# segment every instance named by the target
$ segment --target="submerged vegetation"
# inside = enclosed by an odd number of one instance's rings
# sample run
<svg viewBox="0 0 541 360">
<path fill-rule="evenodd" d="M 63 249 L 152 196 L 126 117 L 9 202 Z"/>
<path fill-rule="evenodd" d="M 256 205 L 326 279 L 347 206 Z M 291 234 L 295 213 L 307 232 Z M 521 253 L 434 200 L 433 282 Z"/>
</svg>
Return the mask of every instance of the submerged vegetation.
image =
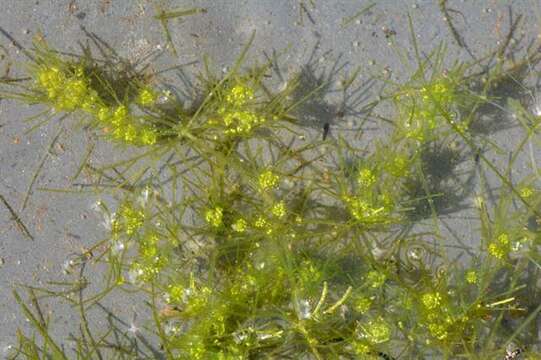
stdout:
<svg viewBox="0 0 541 360">
<path fill-rule="evenodd" d="M 37 332 L 30 336 L 18 331 L 19 344 L 13 348 L 12 358 L 89 359 L 159 358 L 170 359 L 503 359 L 514 351 L 531 360 L 541 357 L 540 332 L 541 195 L 539 175 L 533 154 L 529 177 L 512 179 L 512 171 L 520 156 L 539 145 L 540 112 L 531 112 L 531 104 L 513 99 L 502 105 L 501 87 L 511 82 L 526 94 L 535 94 L 522 79 L 525 67 L 531 77 L 541 56 L 534 46 L 518 61 L 495 55 L 473 63 L 458 62 L 449 67 L 444 46 L 417 60 L 408 82 L 388 83 L 379 99 L 363 110 L 385 131 L 383 136 L 361 143 L 339 132 L 321 141 L 321 130 L 305 125 L 302 110 L 313 100 L 322 100 L 326 82 L 307 87 L 302 72 L 278 91 L 272 82 L 272 63 L 249 67 L 247 55 L 252 38 L 228 73 L 216 75 L 208 67 L 187 92 L 194 97 L 185 100 L 165 88 L 157 75 L 118 58 L 94 38 L 93 48 L 84 47 L 80 56 L 65 55 L 36 40 L 27 68 L 28 80 L 4 81 L 0 96 L 47 107 L 35 127 L 56 117 L 88 126 L 120 148 L 136 146 L 138 155 L 97 168 L 83 162 L 81 168 L 97 177 L 96 188 L 100 194 L 112 194 L 117 201 L 99 200 L 95 208 L 103 215 L 108 237 L 66 265 L 74 283 L 62 283 L 59 289 L 30 289 L 31 307 L 15 292 L 23 311 Z M 145 298 L 153 317 L 143 331 L 118 327 L 109 313 L 110 329 L 95 334 L 88 314 L 109 292 L 135 291 Z M 79 308 L 81 324 L 69 346 L 50 335 L 55 320 L 43 318 L 38 299 L 42 296 L 57 296 Z M 495 121 L 497 111 L 509 111 L 523 134 L 505 168 L 497 167 L 489 155 L 504 152 L 485 122 Z M 471 246 L 462 244 L 453 231 L 443 231 L 445 216 L 460 209 L 471 212 L 475 229 Z M 103 290 L 87 295 L 85 271 L 97 261 L 108 268 Z M 487 184 L 487 173 L 494 177 L 498 184 Z M 506 54 L 506 43 L 493 54 Z"/>
</svg>

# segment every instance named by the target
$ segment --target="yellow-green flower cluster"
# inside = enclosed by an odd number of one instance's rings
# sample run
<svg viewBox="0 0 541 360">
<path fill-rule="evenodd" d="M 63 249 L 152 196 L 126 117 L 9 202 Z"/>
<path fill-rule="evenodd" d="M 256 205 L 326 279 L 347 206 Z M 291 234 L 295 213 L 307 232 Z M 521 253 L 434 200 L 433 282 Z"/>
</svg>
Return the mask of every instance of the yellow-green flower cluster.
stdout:
<svg viewBox="0 0 541 360">
<path fill-rule="evenodd" d="M 379 206 L 375 206 L 371 203 L 359 197 L 349 197 L 345 196 L 344 200 L 353 218 L 360 222 L 367 223 L 384 223 L 388 221 L 389 209 L 385 205 Z"/>
<path fill-rule="evenodd" d="M 137 122 L 136 118 L 131 114 L 125 105 L 121 105 L 113 109 L 104 106 L 99 109 L 97 113 L 97 119 L 101 126 L 109 132 L 115 140 L 122 141 L 129 144 L 136 145 L 152 145 L 156 143 L 158 135 L 156 130 L 151 126 L 143 124 Z"/>
<path fill-rule="evenodd" d="M 178 304 L 186 300 L 187 293 L 185 287 L 180 284 L 169 284 L 166 294 L 167 294 L 167 302 L 171 304 Z"/>
<path fill-rule="evenodd" d="M 151 263 L 155 261 L 159 254 L 158 243 L 159 238 L 157 234 L 151 232 L 151 233 L 145 235 L 143 239 L 140 242 L 139 249 L 139 253 L 143 260 L 148 263 Z"/>
<path fill-rule="evenodd" d="M 186 315 L 193 316 L 198 314 L 202 312 L 206 308 L 211 295 L 212 291 L 209 287 L 203 286 L 199 288 L 193 287 L 190 288 L 189 296 L 184 299 L 185 305 L 183 311 Z"/>
<path fill-rule="evenodd" d="M 421 317 L 420 324 L 428 330 L 429 336 L 436 340 L 443 341 L 450 337 L 461 336 L 467 323 L 468 315 L 461 313 L 461 309 L 452 309 L 450 299 L 440 291 L 425 292 L 421 297 Z"/>
<path fill-rule="evenodd" d="M 422 303 L 426 309 L 430 310 L 434 310 L 438 308 L 442 305 L 442 297 L 440 293 L 438 292 L 433 292 L 431 293 L 426 293 L 422 295 L 421 300 Z"/>
<path fill-rule="evenodd" d="M 273 173 L 272 170 L 266 170 L 260 174 L 259 177 L 259 186 L 260 190 L 264 191 L 270 189 L 276 188 L 279 184 L 280 178 L 277 174 Z"/>
<path fill-rule="evenodd" d="M 403 111 L 401 115 L 403 119 L 401 126 L 405 132 L 406 137 L 422 141 L 426 140 L 427 134 L 434 130 L 439 126 L 445 122 L 442 111 L 451 117 L 452 122 L 456 121 L 452 106 L 456 101 L 456 85 L 448 78 L 443 77 L 434 80 L 418 89 L 409 89 L 405 92 L 395 97 L 399 102 L 399 106 Z M 459 123 L 457 126 L 461 129 L 465 124 Z"/>
<path fill-rule="evenodd" d="M 360 356 L 361 359 L 366 359 L 375 360 L 373 356 L 369 355 L 370 351 L 370 346 L 364 342 L 356 340 L 355 339 L 352 343 L 352 347 L 354 352 L 356 355 Z"/>
<path fill-rule="evenodd" d="M 478 278 L 477 273 L 475 270 L 471 270 L 467 272 L 466 273 L 465 278 L 467 283 L 471 284 L 475 284 L 478 282 Z"/>
<path fill-rule="evenodd" d="M 112 221 L 111 226 L 112 232 L 115 237 L 123 233 L 129 236 L 136 234 L 142 226 L 144 222 L 145 218 L 145 214 L 142 210 L 135 207 L 129 203 L 125 203 L 120 206 L 118 213 Z"/>
<path fill-rule="evenodd" d="M 279 203 L 274 204 L 271 210 L 271 213 L 278 218 L 283 218 L 286 214 L 286 206 L 284 201 L 277 202 Z"/>
<path fill-rule="evenodd" d="M 488 245 L 488 253 L 493 257 L 501 261 L 511 250 L 511 245 L 508 233 L 501 233 L 497 238 Z"/>
<path fill-rule="evenodd" d="M 444 109 L 450 104 L 454 102 L 455 96 L 455 86 L 450 80 L 445 78 L 441 78 L 428 85 L 421 88 L 419 92 L 426 107 L 424 110 L 425 113 L 431 110 L 434 113 L 439 113 L 437 110 L 438 103 Z M 425 116 L 429 116 L 429 114 L 425 114 Z"/>
<path fill-rule="evenodd" d="M 368 168 L 363 168 L 359 170 L 359 171 L 357 179 L 359 186 L 364 187 L 369 187 L 373 185 L 376 181 L 376 177 L 372 170 Z"/>
<path fill-rule="evenodd" d="M 360 325 L 358 329 L 359 333 L 359 337 L 367 341 L 373 345 L 384 343 L 390 340 L 391 334 L 391 329 L 389 325 L 385 321 L 382 317 L 377 319 L 374 319 L 363 325 Z"/>
<path fill-rule="evenodd" d="M 254 99 L 254 93 L 253 89 L 249 87 L 242 84 L 236 84 L 230 91 L 226 96 L 226 101 L 233 106 L 238 107 L 245 105 L 249 101 Z"/>
<path fill-rule="evenodd" d="M 240 218 L 234 222 L 231 227 L 235 232 L 242 233 L 246 231 L 248 225 L 246 220 L 241 218 Z"/>
<path fill-rule="evenodd" d="M 177 282 L 168 285 L 167 289 L 165 292 L 165 301 L 169 304 L 180 306 L 183 314 L 189 316 L 196 316 L 206 309 L 213 291 L 208 287 L 204 285 L 197 285 L 192 273 L 189 285 L 185 286 L 184 284 Z"/>
<path fill-rule="evenodd" d="M 519 192 L 521 197 L 525 199 L 527 199 L 531 197 L 534 193 L 534 189 L 532 187 L 526 186 L 524 187 L 522 187 Z"/>
<path fill-rule="evenodd" d="M 138 282 L 148 282 L 153 280 L 169 262 L 168 257 L 160 253 L 159 243 L 159 236 L 153 232 L 149 232 L 144 234 L 139 243 L 138 254 L 139 252 L 138 260 L 132 264 L 130 271 L 133 278 L 134 272 Z"/>
<path fill-rule="evenodd" d="M 208 224 L 215 228 L 222 226 L 223 222 L 223 209 L 220 207 L 214 207 L 216 208 L 208 209 L 205 213 L 205 219 Z"/>
<path fill-rule="evenodd" d="M 367 312 L 371 307 L 373 302 L 373 299 L 364 296 L 360 296 L 355 300 L 354 304 L 354 308 L 358 313 L 363 314 Z"/>
<path fill-rule="evenodd" d="M 270 223 L 263 216 L 258 216 L 255 221 L 253 226 L 264 231 L 268 235 L 270 235 L 272 232 L 273 231 Z"/>
<path fill-rule="evenodd" d="M 230 135 L 238 135 L 247 134 L 255 127 L 265 122 L 265 118 L 251 111 L 245 110 L 236 110 L 232 111 L 225 108 L 221 108 L 218 113 L 221 115 L 223 123 L 226 127 L 225 134 Z"/>
<path fill-rule="evenodd" d="M 249 101 L 254 98 L 254 93 L 253 89 L 243 84 L 236 84 L 225 94 L 226 106 L 219 107 L 217 114 L 220 120 L 221 121 L 211 120 L 211 124 L 219 124 L 225 127 L 224 133 L 227 135 L 244 135 L 248 133 L 254 128 L 266 121 L 266 118 L 249 109 Z"/>
<path fill-rule="evenodd" d="M 299 285 L 302 291 L 309 291 L 312 289 L 320 287 L 321 283 L 324 279 L 324 275 L 322 271 L 314 261 L 307 259 L 301 262 L 298 268 L 298 273 Z"/>
<path fill-rule="evenodd" d="M 431 335 L 435 338 L 439 340 L 444 340 L 448 335 L 448 324 L 443 323 L 433 322 L 428 325 L 428 329 Z"/>
<path fill-rule="evenodd" d="M 385 164 L 385 170 L 391 175 L 397 178 L 401 178 L 406 177 L 409 173 L 410 160 L 408 156 L 403 154 L 392 154 L 388 160 Z"/>
<path fill-rule="evenodd" d="M 145 107 L 150 107 L 150 106 L 154 105 L 157 100 L 158 96 L 157 95 L 153 89 L 149 87 L 145 87 L 141 89 L 140 90 L 137 98 L 137 102 L 141 105 Z"/>
<path fill-rule="evenodd" d="M 375 288 L 379 288 L 383 286 L 385 282 L 387 277 L 386 277 L 385 273 L 384 273 L 380 271 L 369 271 L 366 277 L 366 280 L 370 287 Z"/>
<path fill-rule="evenodd" d="M 43 66 L 37 69 L 36 80 L 37 90 L 45 93 L 52 107 L 58 111 L 72 111 L 81 110 L 91 115 L 94 120 L 103 128 L 105 132 L 110 133 L 114 139 L 129 144 L 143 146 L 155 144 L 158 136 L 156 129 L 152 126 L 141 123 L 129 111 L 127 105 L 120 105 L 115 108 L 105 105 L 95 90 L 90 87 L 88 78 L 82 66 L 78 65 L 69 65 L 66 62 L 65 67 L 71 67 L 73 70 L 64 70 L 56 66 Z M 138 101 L 141 105 L 149 106 L 155 101 L 156 96 L 150 88 L 143 88 L 138 97 Z"/>
<path fill-rule="evenodd" d="M 72 72 L 63 71 L 59 68 L 54 66 L 50 67 L 43 66 L 38 69 L 37 76 L 37 81 L 38 89 L 45 92 L 50 103 L 58 111 L 73 111 L 84 107 L 89 108 L 91 103 L 97 99 L 97 95 L 95 91 L 90 88 L 81 68 L 78 68 Z"/>
<path fill-rule="evenodd" d="M 161 269 L 166 266 L 165 257 L 157 257 L 153 263 L 148 264 L 140 261 L 136 261 L 131 264 L 128 273 L 128 281 L 133 284 L 140 284 L 150 282 L 154 280 L 159 274 Z"/>
</svg>

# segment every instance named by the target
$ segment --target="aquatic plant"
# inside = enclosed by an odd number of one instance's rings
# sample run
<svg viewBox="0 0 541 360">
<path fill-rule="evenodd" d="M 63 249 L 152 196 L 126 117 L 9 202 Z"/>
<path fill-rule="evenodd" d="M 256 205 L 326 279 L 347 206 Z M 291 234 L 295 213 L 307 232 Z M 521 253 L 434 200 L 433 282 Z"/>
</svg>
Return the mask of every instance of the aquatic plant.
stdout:
<svg viewBox="0 0 541 360">
<path fill-rule="evenodd" d="M 267 83 L 273 64 L 246 66 L 246 56 L 252 38 L 228 73 L 217 75 L 207 68 L 193 91 L 194 98 L 185 102 L 161 89 L 158 77 L 127 65 L 120 59 L 101 58 L 84 47 L 81 56 L 65 56 L 41 42 L 36 43 L 27 67 L 28 81 L 4 81 L 2 96 L 46 107 L 45 121 L 52 115 L 89 125 L 101 136 L 119 146 L 144 147 L 144 153 L 97 169 L 82 165 L 100 176 L 99 193 L 113 195 L 117 202 L 100 201 L 95 208 L 104 216 L 108 237 L 68 263 L 74 280 L 58 289 L 34 289 L 29 292 L 34 310 L 15 291 L 15 297 L 39 337 L 21 333 L 11 358 L 100 358 L 237 359 L 273 358 L 292 359 L 492 358 L 504 358 L 512 342 L 528 348 L 525 356 L 538 356 L 537 324 L 541 307 L 534 300 L 539 293 L 540 197 L 537 170 L 517 183 L 510 176 L 518 155 L 512 157 L 507 170 L 499 171 L 481 150 L 498 153 L 498 145 L 472 128 L 481 107 L 494 104 L 493 88 L 514 70 L 501 63 L 480 74 L 478 63 L 458 63 L 444 70 L 445 48 L 438 48 L 425 60 L 417 56 L 417 67 L 405 83 L 390 84 L 376 106 L 391 106 L 389 135 L 364 148 L 342 136 L 330 141 L 308 131 L 298 116 L 299 109 L 325 87 L 303 88 L 300 80 L 278 91 Z M 89 326 L 88 311 L 112 291 L 133 291 L 146 297 L 152 315 L 146 333 L 136 328 L 120 330 L 112 321 L 110 330 L 96 336 Z M 442 231 L 443 217 L 474 196 L 479 231 L 474 234 L 480 246 L 463 252 L 470 257 L 462 263 L 454 259 L 457 245 Z M 49 334 L 54 323 L 41 314 L 38 295 L 56 295 L 79 307 L 81 323 L 71 350 Z M 525 135 L 515 151 L 523 153 L 526 142 L 537 143 L 539 117 L 517 102 L 509 102 Z M 477 190 L 471 190 L 472 177 L 459 177 L 456 169 L 468 162 L 480 174 L 491 170 L 500 182 L 496 200 L 489 203 L 484 175 Z M 108 269 L 103 290 L 83 297 L 87 284 L 83 273 L 94 263 L 104 263 Z"/>
</svg>

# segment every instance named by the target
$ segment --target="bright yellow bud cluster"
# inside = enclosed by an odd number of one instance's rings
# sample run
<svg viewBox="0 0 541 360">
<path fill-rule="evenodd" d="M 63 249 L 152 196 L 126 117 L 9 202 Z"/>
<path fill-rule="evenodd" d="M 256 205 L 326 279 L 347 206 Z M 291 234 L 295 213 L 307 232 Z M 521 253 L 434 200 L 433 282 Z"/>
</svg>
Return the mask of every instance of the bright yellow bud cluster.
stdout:
<svg viewBox="0 0 541 360">
<path fill-rule="evenodd" d="M 461 131 L 465 131 L 465 124 L 456 122 L 455 116 L 452 106 L 456 101 L 456 86 L 450 78 L 445 78 L 436 79 L 418 89 L 412 89 L 401 95 L 395 97 L 395 99 L 401 102 L 405 110 L 402 115 L 403 119 L 402 125 L 405 131 L 405 135 L 410 138 L 422 141 L 426 140 L 426 135 L 431 131 L 437 128 L 441 124 L 446 122 L 443 116 L 444 111 Z"/>
<path fill-rule="evenodd" d="M 447 331 L 448 326 L 445 324 L 434 322 L 435 323 L 431 323 L 428 325 L 428 329 L 431 335 L 435 338 L 439 340 L 443 340 L 448 337 L 448 329 Z"/>
<path fill-rule="evenodd" d="M 384 206 L 375 207 L 367 201 L 360 198 L 346 197 L 345 201 L 353 218 L 361 222 L 375 222 L 384 221 L 386 216 L 388 213 L 388 209 Z"/>
<path fill-rule="evenodd" d="M 531 197 L 534 193 L 534 190 L 530 187 L 522 187 L 524 188 L 520 189 L 520 195 L 521 197 L 526 199 Z"/>
<path fill-rule="evenodd" d="M 283 218 L 286 214 L 286 206 L 283 200 L 274 205 L 273 206 L 271 210 L 272 214 L 277 217 L 279 218 Z"/>
<path fill-rule="evenodd" d="M 77 66 L 74 70 L 62 70 L 56 66 L 49 67 L 43 66 L 37 70 L 36 78 L 37 90 L 45 92 L 50 103 L 58 111 L 71 111 L 82 110 L 91 115 L 100 126 L 116 140 L 124 142 L 128 144 L 141 146 L 152 145 L 156 143 L 158 136 L 156 129 L 152 126 L 141 124 L 129 111 L 126 105 L 120 105 L 115 108 L 106 106 L 95 90 L 91 88 L 89 80 L 81 66 Z M 137 101 L 144 106 L 150 106 L 156 101 L 156 94 L 149 88 L 145 88 L 140 91 Z"/>
<path fill-rule="evenodd" d="M 265 122 L 265 118 L 260 116 L 253 112 L 245 110 L 238 110 L 232 111 L 222 108 L 219 112 L 223 119 L 223 122 L 226 127 L 225 134 L 232 135 L 237 135 L 246 134 L 250 132 L 253 128 Z"/>
<path fill-rule="evenodd" d="M 150 264 L 145 264 L 138 262 L 133 262 L 130 266 L 128 273 L 128 281 L 133 284 L 139 284 L 152 281 L 160 272 L 160 267 Z"/>
<path fill-rule="evenodd" d="M 140 243 L 139 252 L 142 258 L 147 262 L 153 262 L 157 259 L 159 249 L 158 248 L 158 244 L 159 236 L 154 233 L 147 234 Z"/>
<path fill-rule="evenodd" d="M 359 337 L 368 341 L 369 343 L 374 345 L 383 343 L 389 341 L 391 336 L 391 327 L 381 318 L 369 321 L 367 324 L 360 326 L 359 333 Z"/>
<path fill-rule="evenodd" d="M 274 174 L 271 170 L 267 170 L 263 172 L 262 172 L 259 177 L 259 186 L 261 190 L 265 190 L 269 189 L 276 188 L 279 183 L 280 177 L 276 174 Z"/>
<path fill-rule="evenodd" d="M 247 229 L 247 221 L 241 218 L 239 219 L 233 223 L 232 228 L 235 232 L 242 233 L 246 231 Z"/>
<path fill-rule="evenodd" d="M 366 313 L 370 308 L 372 304 L 373 300 L 367 297 L 360 297 L 355 301 L 354 306 L 355 310 L 359 313 L 362 314 Z"/>
<path fill-rule="evenodd" d="M 218 109 L 218 116 L 220 120 L 211 120 L 211 124 L 217 124 L 225 126 L 224 134 L 229 135 L 242 135 L 247 134 L 254 128 L 262 124 L 267 120 L 262 116 L 253 111 L 248 108 L 248 102 L 254 98 L 254 90 L 242 84 L 237 84 L 228 91 L 225 96 L 226 105 Z"/>
<path fill-rule="evenodd" d="M 420 309 L 422 318 L 418 321 L 420 325 L 426 329 L 430 337 L 439 341 L 446 341 L 450 338 L 462 337 L 463 333 L 468 325 L 469 318 L 461 306 L 453 305 L 452 292 L 434 291 L 422 293 L 420 300 Z M 469 280 L 477 280 L 475 274 L 475 279 L 473 279 L 470 271 Z M 429 338 L 427 342 L 431 341 Z"/>
<path fill-rule="evenodd" d="M 264 217 L 260 216 L 259 216 L 254 223 L 254 226 L 265 231 L 267 235 L 270 235 L 272 232 L 272 228 L 271 228 L 269 223 Z"/>
<path fill-rule="evenodd" d="M 131 115 L 128 109 L 125 105 L 121 105 L 113 109 L 102 107 L 100 108 L 97 114 L 97 118 L 102 127 L 110 131 L 114 139 L 133 145 L 152 145 L 156 143 L 157 139 L 157 131 L 152 127 L 138 123 L 137 122 L 134 116 Z"/>
<path fill-rule="evenodd" d="M 181 302 L 185 299 L 186 296 L 185 289 L 182 285 L 178 284 L 172 285 L 174 284 L 170 284 L 168 287 L 167 292 L 167 297 L 168 297 L 167 301 L 168 303 L 177 304 Z"/>
<path fill-rule="evenodd" d="M 386 275 L 383 273 L 379 271 L 370 271 L 367 275 L 367 279 L 366 279 L 369 285 L 373 288 L 380 288 L 385 283 L 386 279 Z"/>
<path fill-rule="evenodd" d="M 465 276 L 466 282 L 470 284 L 476 284 L 478 280 L 478 277 L 476 271 L 472 270 L 470 271 L 468 271 Z"/>
<path fill-rule="evenodd" d="M 368 359 L 373 360 L 369 358 L 370 348 L 366 343 L 359 341 L 355 340 L 352 344 L 352 347 L 354 351 L 357 355 L 361 356 L 361 359 Z"/>
<path fill-rule="evenodd" d="M 359 172 L 357 180 L 360 187 L 369 187 L 373 185 L 376 181 L 376 177 L 371 169 L 366 168 L 362 168 Z"/>
<path fill-rule="evenodd" d="M 455 90 L 453 85 L 448 79 L 442 78 L 435 82 L 426 86 L 421 88 L 419 92 L 422 98 L 426 105 L 439 104 L 444 108 L 454 100 L 454 94 Z"/>
<path fill-rule="evenodd" d="M 500 260 L 501 260 L 509 253 L 511 249 L 510 244 L 510 240 L 508 234 L 502 233 L 492 242 L 488 246 L 488 253 L 492 256 Z"/>
<path fill-rule="evenodd" d="M 213 227 L 217 228 L 221 226 L 222 225 L 223 215 L 223 209 L 220 207 L 216 207 L 212 209 L 208 209 L 205 213 L 205 219 L 207 223 Z"/>
<path fill-rule="evenodd" d="M 64 72 L 57 67 L 43 67 L 38 70 L 37 77 L 37 82 L 38 88 L 46 93 L 48 99 L 57 111 L 73 111 L 83 107 L 88 107 L 88 99 L 97 99 L 97 95 L 95 91 L 89 88 L 87 80 L 84 77 L 82 71 L 77 71 L 73 74 Z"/>
<path fill-rule="evenodd" d="M 112 222 L 112 231 L 115 236 L 121 233 L 125 233 L 126 235 L 130 236 L 136 233 L 142 226 L 144 222 L 145 216 L 144 212 L 142 210 L 134 208 L 133 206 L 127 203 L 121 205 L 119 209 L 118 214 Z"/>
<path fill-rule="evenodd" d="M 226 101 L 230 104 L 237 107 L 245 105 L 247 101 L 254 99 L 254 93 L 253 89 L 241 84 L 236 84 L 238 85 L 234 86 L 226 96 Z"/>
<path fill-rule="evenodd" d="M 429 310 L 433 310 L 441 306 L 442 302 L 442 297 L 440 293 L 438 292 L 435 292 L 431 293 L 427 293 L 422 295 L 421 300 L 422 304 Z"/>
<path fill-rule="evenodd" d="M 153 89 L 146 87 L 140 90 L 137 98 L 137 102 L 141 105 L 147 107 L 154 105 L 157 99 L 157 95 L 154 91 Z"/>
</svg>

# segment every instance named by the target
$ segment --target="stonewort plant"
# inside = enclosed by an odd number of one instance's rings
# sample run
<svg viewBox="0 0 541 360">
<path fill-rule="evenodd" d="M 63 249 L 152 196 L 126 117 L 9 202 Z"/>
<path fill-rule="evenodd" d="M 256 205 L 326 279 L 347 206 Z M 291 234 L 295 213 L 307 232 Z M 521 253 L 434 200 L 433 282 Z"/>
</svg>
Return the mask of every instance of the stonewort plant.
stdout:
<svg viewBox="0 0 541 360">
<path fill-rule="evenodd" d="M 94 170 L 99 174 L 98 195 L 111 195 L 116 201 L 100 201 L 95 208 L 104 216 L 108 236 L 73 261 L 72 283 L 62 281 L 57 289 L 30 288 L 31 308 L 16 291 L 14 295 L 36 332 L 27 336 L 21 330 L 11 358 L 94 359 L 155 358 L 178 359 L 501 359 L 518 348 L 525 358 L 539 358 L 539 292 L 541 226 L 539 176 L 533 155 L 530 174 L 518 180 L 511 176 L 520 156 L 514 155 L 503 170 L 496 168 L 486 154 L 501 154 L 501 144 L 471 127 L 483 107 L 497 106 L 494 88 L 500 85 L 502 78 L 514 76 L 516 68 L 501 56 L 495 64 L 458 62 L 448 68 L 444 47 L 438 48 L 425 60 L 416 55 L 417 66 L 405 83 L 387 85 L 387 92 L 376 105 L 389 110 L 390 133 L 366 147 L 343 136 L 324 140 L 300 122 L 297 110 L 310 98 L 321 95 L 317 88 L 300 88 L 300 82 L 275 91 L 270 81 L 275 63 L 249 65 L 248 50 L 253 36 L 227 74 L 214 75 L 209 64 L 193 89 L 194 98 L 185 101 L 164 91 L 158 76 L 111 66 L 105 53 L 96 58 L 86 47 L 82 56 L 66 56 L 39 42 L 27 69 L 30 81 L 3 83 L 3 96 L 46 107 L 45 121 L 55 114 L 90 124 L 105 140 L 146 149 L 156 157 L 138 156 Z M 109 313 L 110 329 L 100 334 L 90 328 L 89 311 L 111 292 L 137 293 L 145 298 L 151 315 L 143 330 L 115 323 Z M 54 321 L 43 317 L 38 300 L 43 296 L 58 296 L 79 309 L 81 324 L 69 347 L 51 335 Z M 447 216 L 469 198 L 476 228 L 472 235 L 480 246 L 468 246 L 442 230 Z M 524 136 L 514 152 L 527 155 L 526 145 L 539 146 L 539 117 L 518 101 L 508 103 Z M 96 262 L 108 268 L 103 290 L 89 294 L 84 274 Z M 480 182 L 477 189 L 469 189 L 473 177 L 461 177 L 458 168 L 470 165 Z M 485 172 L 494 172 L 498 188 L 488 189 Z M 524 59 L 532 70 L 538 64 L 529 52 Z M 450 196 L 457 188 L 467 188 L 462 199 Z"/>
</svg>

